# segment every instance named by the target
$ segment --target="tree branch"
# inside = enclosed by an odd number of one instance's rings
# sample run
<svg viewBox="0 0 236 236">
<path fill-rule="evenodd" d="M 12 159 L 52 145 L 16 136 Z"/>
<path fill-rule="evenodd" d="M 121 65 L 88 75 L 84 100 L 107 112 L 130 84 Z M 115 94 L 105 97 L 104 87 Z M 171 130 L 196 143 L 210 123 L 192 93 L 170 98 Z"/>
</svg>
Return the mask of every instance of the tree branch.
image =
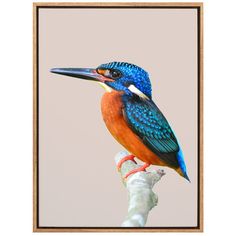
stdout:
<svg viewBox="0 0 236 236">
<path fill-rule="evenodd" d="M 128 214 L 125 219 L 121 226 L 124 227 L 141 227 L 145 226 L 149 212 L 152 208 L 156 206 L 158 201 L 157 195 L 152 191 L 153 186 L 159 181 L 164 174 L 165 174 L 163 170 L 160 170 L 148 172 L 138 172 L 129 176 L 125 181 L 124 176 L 130 171 L 139 167 L 141 167 L 129 159 L 122 164 L 120 172 L 123 182 L 128 191 L 129 202 L 128 209 Z M 120 160 L 126 156 L 130 154 L 125 151 L 120 151 L 115 157 L 116 166 Z"/>
</svg>

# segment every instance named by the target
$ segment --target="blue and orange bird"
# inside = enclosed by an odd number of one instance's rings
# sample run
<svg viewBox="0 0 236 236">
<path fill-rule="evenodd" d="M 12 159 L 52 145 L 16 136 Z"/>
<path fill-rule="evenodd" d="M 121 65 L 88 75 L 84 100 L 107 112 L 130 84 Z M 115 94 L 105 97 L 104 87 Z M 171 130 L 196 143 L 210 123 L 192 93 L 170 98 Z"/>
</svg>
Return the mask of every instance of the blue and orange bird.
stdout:
<svg viewBox="0 0 236 236">
<path fill-rule="evenodd" d="M 57 68 L 51 69 L 51 72 L 64 75 L 99 82 L 105 88 L 106 92 L 102 98 L 101 105 L 101 109 L 104 121 L 108 129 L 115 139 L 132 154 L 123 158 L 118 165 L 119 169 L 125 160 L 132 160 L 136 157 L 145 163 L 142 166 L 129 172 L 125 177 L 126 178 L 130 175 L 139 171 L 144 171 L 148 166 L 153 165 L 166 166 L 173 169 L 182 176 L 189 181 L 182 151 L 174 134 L 167 120 L 159 109 L 152 100 L 152 91 L 151 84 L 148 73 L 140 67 L 126 62 L 110 62 L 112 63 L 103 64 L 94 69 L 82 68 Z"/>
</svg>

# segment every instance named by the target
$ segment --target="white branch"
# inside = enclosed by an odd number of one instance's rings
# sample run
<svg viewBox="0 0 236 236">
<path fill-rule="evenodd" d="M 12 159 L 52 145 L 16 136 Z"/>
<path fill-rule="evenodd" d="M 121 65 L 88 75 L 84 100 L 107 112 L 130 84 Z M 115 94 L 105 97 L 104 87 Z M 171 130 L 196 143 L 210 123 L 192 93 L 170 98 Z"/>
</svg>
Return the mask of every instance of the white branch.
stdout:
<svg viewBox="0 0 236 236">
<path fill-rule="evenodd" d="M 122 164 L 120 172 L 124 184 L 128 191 L 129 201 L 128 210 L 128 214 L 125 219 L 121 226 L 124 227 L 141 227 L 145 226 L 149 212 L 152 208 L 156 206 L 158 201 L 157 195 L 152 191 L 153 186 L 159 181 L 164 174 L 165 174 L 163 170 L 160 170 L 148 172 L 142 171 L 143 172 L 138 172 L 129 176 L 125 181 L 124 176 L 130 171 L 139 167 L 141 167 L 129 159 Z M 115 160 L 116 164 L 123 158 L 130 154 L 125 151 L 121 151 L 115 156 Z"/>
</svg>

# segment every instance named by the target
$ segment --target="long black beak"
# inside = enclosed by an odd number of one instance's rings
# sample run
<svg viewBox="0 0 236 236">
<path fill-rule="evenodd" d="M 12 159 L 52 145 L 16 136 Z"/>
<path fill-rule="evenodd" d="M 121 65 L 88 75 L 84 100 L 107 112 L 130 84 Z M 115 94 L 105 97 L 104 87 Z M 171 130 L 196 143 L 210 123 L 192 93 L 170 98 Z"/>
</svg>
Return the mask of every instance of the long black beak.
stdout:
<svg viewBox="0 0 236 236">
<path fill-rule="evenodd" d="M 68 76 L 78 78 L 100 82 L 112 81 L 114 80 L 109 79 L 98 73 L 97 73 L 96 69 L 86 68 L 54 68 L 49 71 L 53 73 L 54 73 Z"/>
</svg>

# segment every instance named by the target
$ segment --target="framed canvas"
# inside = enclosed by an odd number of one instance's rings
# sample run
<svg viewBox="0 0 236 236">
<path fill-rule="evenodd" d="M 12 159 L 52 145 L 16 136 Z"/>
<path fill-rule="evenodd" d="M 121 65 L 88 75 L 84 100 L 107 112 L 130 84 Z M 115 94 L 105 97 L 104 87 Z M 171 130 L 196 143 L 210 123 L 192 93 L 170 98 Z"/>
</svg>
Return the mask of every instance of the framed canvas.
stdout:
<svg viewBox="0 0 236 236">
<path fill-rule="evenodd" d="M 34 147 L 33 160 L 34 178 L 33 201 L 33 231 L 38 232 L 90 232 L 94 231 L 145 232 L 203 232 L 203 3 L 33 3 L 34 89 Z"/>
</svg>

